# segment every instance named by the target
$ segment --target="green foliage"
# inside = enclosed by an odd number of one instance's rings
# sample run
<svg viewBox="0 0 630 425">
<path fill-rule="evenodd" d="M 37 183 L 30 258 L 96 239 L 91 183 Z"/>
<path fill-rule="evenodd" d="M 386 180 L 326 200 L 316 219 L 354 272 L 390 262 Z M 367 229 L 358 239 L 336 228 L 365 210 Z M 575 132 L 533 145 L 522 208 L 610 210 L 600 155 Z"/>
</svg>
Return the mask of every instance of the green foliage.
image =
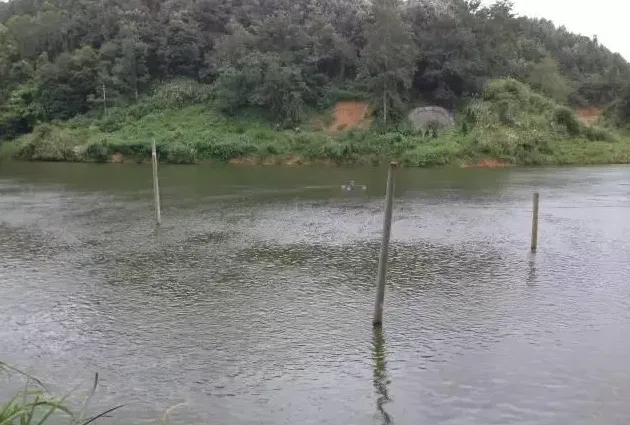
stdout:
<svg viewBox="0 0 630 425">
<path fill-rule="evenodd" d="M 580 134 L 582 125 L 579 120 L 574 111 L 568 108 L 563 106 L 558 106 L 554 111 L 554 116 L 555 122 L 565 128 L 570 136 L 576 136 Z"/>
<path fill-rule="evenodd" d="M 221 161 L 226 162 L 234 158 L 245 157 L 252 154 L 256 151 L 256 146 L 245 137 L 241 136 L 235 136 L 231 140 L 219 141 L 215 139 L 205 140 L 197 143 L 196 147 L 202 157 L 210 159 L 215 159 Z"/>
<path fill-rule="evenodd" d="M 151 104 L 157 110 L 162 110 L 172 108 L 182 108 L 188 106 L 207 103 L 210 102 L 213 96 L 213 90 L 211 86 L 199 83 L 193 80 L 187 79 L 177 79 L 157 86 L 151 98 Z"/>
<path fill-rule="evenodd" d="M 47 124 L 41 124 L 21 143 L 18 158 L 39 161 L 75 161 L 79 159 L 77 147 L 83 145 L 87 137 L 86 129 L 77 130 L 61 127 L 54 126 Z"/>
<path fill-rule="evenodd" d="M 584 135 L 588 140 L 593 141 L 597 141 L 618 142 L 617 137 L 610 131 L 608 129 L 597 126 L 587 126 L 584 131 Z"/>
<path fill-rule="evenodd" d="M 576 35 L 547 21 L 515 16 L 507 0 L 484 6 L 484 2 L 460 0 L 445 2 L 402 2 L 398 0 L 359 2 L 352 0 L 271 0 L 260 3 L 208 1 L 193 2 L 132 0 L 112 3 L 93 0 L 12 0 L 0 10 L 0 139 L 9 139 L 31 131 L 39 121 L 67 120 L 85 112 L 94 117 L 111 114 L 113 109 L 140 103 L 149 95 L 156 104 L 132 110 L 135 120 L 153 111 L 204 104 L 216 98 L 216 106 L 236 117 L 255 108 L 275 125 L 292 128 L 304 122 L 313 108 L 327 108 L 339 100 L 370 100 L 379 125 L 392 129 L 412 105 L 431 103 L 454 109 L 460 107 L 469 98 L 481 95 L 488 80 L 506 76 L 530 83 L 536 90 L 562 104 L 603 106 L 615 100 L 630 81 L 630 66 L 621 56 L 611 53 L 595 39 Z M 504 104 L 499 114 L 505 125 L 515 124 L 511 105 Z M 102 130 L 116 131 L 111 119 Z"/>
<path fill-rule="evenodd" d="M 148 48 L 147 44 L 141 41 L 136 33 L 132 31 L 128 31 L 120 42 L 120 56 L 115 58 L 112 73 L 118 90 L 126 93 L 128 98 L 138 100 L 140 91 L 147 83 L 149 79 L 148 69 L 146 63 L 147 62 Z"/>
<path fill-rule="evenodd" d="M 138 159 L 142 158 L 146 158 L 150 155 L 151 149 L 151 142 L 145 139 L 143 140 L 116 140 L 116 143 L 111 143 L 111 149 L 117 153 L 122 153 L 125 157 Z"/>
<path fill-rule="evenodd" d="M 630 129 L 630 85 L 628 85 L 623 90 L 617 100 L 609 105 L 604 112 L 605 117 L 614 125 L 620 128 L 626 129 Z"/>
<path fill-rule="evenodd" d="M 95 415 L 87 415 L 88 406 L 95 393 L 98 383 L 98 374 L 96 374 L 91 388 L 80 410 L 74 412 L 69 405 L 69 399 L 74 391 L 60 397 L 51 396 L 41 381 L 5 363 L 0 361 L 0 376 L 11 373 L 24 378 L 25 384 L 24 388 L 16 393 L 12 398 L 0 402 L 0 425 L 45 425 L 49 423 L 75 425 L 87 425 L 124 406 L 117 406 Z"/>
<path fill-rule="evenodd" d="M 87 45 L 71 53 L 63 53 L 52 63 L 44 61 L 38 69 L 38 93 L 37 100 L 41 108 L 43 117 L 48 120 L 57 119 L 66 119 L 78 114 L 87 112 L 90 108 L 89 97 L 96 92 L 98 84 L 98 53 Z"/>
<path fill-rule="evenodd" d="M 106 140 L 101 140 L 101 141 L 89 144 L 86 149 L 85 154 L 87 158 L 91 158 L 94 162 L 103 163 L 108 162 L 110 158 L 110 149 Z"/>
<path fill-rule="evenodd" d="M 551 100 L 531 90 L 528 86 L 513 79 L 503 79 L 490 82 L 480 100 L 472 102 L 464 112 L 464 121 L 467 125 L 466 138 L 470 152 L 507 162 L 525 164 L 534 164 L 547 163 L 556 153 L 553 147 L 561 140 L 583 137 L 589 140 L 598 140 L 615 141 L 614 135 L 606 130 L 598 127 L 589 127 L 582 124 L 574 111 L 565 106 L 559 105 Z"/>
<path fill-rule="evenodd" d="M 160 154 L 166 162 L 177 164 L 192 164 L 196 163 L 198 155 L 197 148 L 194 146 L 190 146 L 180 142 L 174 142 L 167 145 L 163 144 L 159 146 L 159 150 Z"/>
<path fill-rule="evenodd" d="M 353 162 L 367 160 L 375 162 L 404 155 L 409 164 L 442 164 L 482 154 L 514 162 L 544 163 L 555 156 L 564 139 L 612 145 L 619 137 L 611 129 L 584 126 L 567 106 L 608 104 L 605 125 L 630 126 L 630 64 L 592 39 L 570 33 L 545 20 L 516 17 L 508 0 L 489 5 L 478 1 L 425 2 L 332 0 L 268 0 L 263 2 L 183 1 L 12 0 L 0 7 L 0 141 L 20 138 L 12 146 L 21 158 L 57 161 L 76 160 L 105 161 L 117 152 L 136 160 L 146 159 L 150 139 L 156 138 L 163 160 L 185 164 L 205 160 L 228 161 L 242 156 L 297 155 L 306 158 Z M 352 130 L 333 137 L 308 131 L 310 115 L 323 116 L 338 100 L 369 100 L 376 117 L 374 131 Z M 459 111 L 457 132 L 443 135 L 430 126 L 419 136 L 400 124 L 411 106 L 435 104 Z M 562 153 L 564 161 L 579 157 Z"/>
<path fill-rule="evenodd" d="M 540 62 L 534 64 L 527 79 L 530 86 L 538 90 L 543 94 L 559 103 L 563 104 L 567 103 L 571 90 L 565 78 L 560 74 L 557 62 L 550 57 L 546 57 Z"/>
<path fill-rule="evenodd" d="M 520 18 L 519 22 L 524 34 L 538 40 L 540 44 L 559 65 L 559 71 L 568 81 L 572 91 L 569 96 L 569 100 L 572 106 L 605 105 L 617 97 L 629 76 L 628 62 L 617 53 L 612 53 L 599 43 L 596 37 L 592 38 L 570 33 L 563 27 L 557 28 L 549 21 L 543 19 L 539 20 Z"/>
<path fill-rule="evenodd" d="M 473 152 L 485 157 L 496 159 L 503 162 L 521 164 L 535 164 L 540 163 L 540 156 L 547 154 L 552 153 L 550 142 L 553 135 L 545 132 L 537 131 L 533 129 L 529 132 L 514 131 L 503 127 L 491 132 L 482 133 L 478 132 L 474 133 L 469 139 L 470 145 L 469 149 Z"/>
<path fill-rule="evenodd" d="M 383 125 L 387 126 L 388 121 L 397 120 L 403 117 L 407 98 L 406 93 L 411 89 L 417 54 L 417 49 L 413 42 L 411 30 L 407 23 L 403 19 L 403 3 L 398 0 L 373 0 L 371 11 L 372 22 L 366 27 L 366 35 L 367 41 L 361 53 L 361 60 L 362 64 L 360 77 L 364 79 L 369 92 L 373 95 L 373 110 L 378 112 L 382 120 Z"/>
<path fill-rule="evenodd" d="M 446 165 L 455 161 L 460 158 L 463 152 L 463 146 L 456 141 L 446 140 L 437 140 L 429 143 L 425 143 L 418 146 L 412 150 L 405 152 L 402 156 L 401 160 L 403 165 L 416 167 L 421 166 L 425 166 Z"/>
<path fill-rule="evenodd" d="M 278 128 L 253 112 L 232 117 L 224 116 L 201 98 L 190 96 L 165 97 L 168 90 L 154 94 L 162 99 L 157 103 L 151 96 L 130 106 L 111 109 L 106 117 L 81 116 L 65 122 L 39 124 L 31 134 L 22 137 L 1 150 L 3 154 L 29 160 L 106 162 L 115 154 L 121 154 L 126 161 L 145 161 L 149 159 L 151 139 L 156 139 L 160 161 L 178 164 L 189 164 L 201 161 L 227 162 L 245 157 L 250 161 L 272 162 L 295 161 L 331 161 L 341 163 L 382 163 L 397 158 L 406 166 L 454 165 L 488 159 L 517 164 L 569 163 L 573 161 L 624 160 L 630 142 L 608 128 L 582 125 L 573 111 L 537 93 L 526 85 L 513 79 L 492 80 L 479 98 L 470 102 L 456 118 L 467 130 L 457 126 L 450 130 L 421 134 L 401 124 L 382 132 L 366 129 L 352 129 L 332 136 L 316 131 Z M 189 102 L 196 104 L 179 108 L 170 106 Z M 583 158 L 591 152 L 598 158 Z"/>
<path fill-rule="evenodd" d="M 559 137 L 558 130 L 551 116 L 556 105 L 550 100 L 534 92 L 527 86 L 513 79 L 493 80 L 489 83 L 480 100 L 471 102 L 465 113 L 465 122 L 468 123 L 467 136 L 476 150 L 495 158 L 512 162 L 519 162 L 524 158 L 535 154 L 545 148 L 545 140 Z"/>
<path fill-rule="evenodd" d="M 233 114 L 244 108 L 251 107 L 256 107 L 268 112 L 270 119 L 284 126 L 290 126 L 298 124 L 304 118 L 306 106 L 303 97 L 308 90 L 304 82 L 299 68 L 291 65 L 282 63 L 282 58 L 275 54 L 264 54 L 257 52 L 253 52 L 225 68 L 217 82 L 217 106 L 224 112 Z"/>
<path fill-rule="evenodd" d="M 332 108 L 337 102 L 342 101 L 354 100 L 357 101 L 368 101 L 372 100 L 365 86 L 365 82 L 360 81 L 341 84 L 337 83 L 330 84 L 325 88 L 321 98 L 319 100 L 317 106 L 319 108 Z"/>
</svg>

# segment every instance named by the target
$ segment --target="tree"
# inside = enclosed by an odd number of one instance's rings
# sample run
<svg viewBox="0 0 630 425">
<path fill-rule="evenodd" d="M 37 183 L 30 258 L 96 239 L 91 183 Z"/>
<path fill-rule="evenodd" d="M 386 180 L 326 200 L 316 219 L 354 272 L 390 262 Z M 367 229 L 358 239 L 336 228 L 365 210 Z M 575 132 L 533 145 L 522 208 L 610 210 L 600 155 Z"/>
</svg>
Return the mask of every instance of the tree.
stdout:
<svg viewBox="0 0 630 425">
<path fill-rule="evenodd" d="M 398 0 L 373 0 L 371 14 L 371 21 L 367 28 L 366 33 L 367 42 L 361 53 L 362 70 L 361 74 L 374 98 L 378 99 L 380 114 L 382 118 L 383 125 L 387 126 L 388 118 L 395 118 L 402 110 L 406 100 L 408 91 L 411 87 L 414 73 L 417 54 L 409 26 L 402 18 L 402 3 Z"/>
<path fill-rule="evenodd" d="M 305 111 L 304 94 L 309 92 L 299 68 L 283 62 L 282 58 L 272 53 L 252 52 L 235 63 L 223 69 L 217 83 L 217 100 L 219 108 L 228 113 L 233 113 L 244 107 L 254 107 L 267 112 L 270 118 L 278 124 L 289 126 L 299 123 Z"/>
<path fill-rule="evenodd" d="M 24 85 L 17 86 L 10 94 L 4 110 L 0 112 L 0 139 L 7 138 L 11 138 L 30 131 L 33 129 L 35 124 L 40 117 L 40 109 L 36 100 L 37 88 L 32 82 Z"/>
<path fill-rule="evenodd" d="M 481 53 L 480 41 L 477 34 L 480 23 L 476 14 L 478 6 L 459 1 L 454 1 L 446 14 L 425 9 L 421 4 L 413 6 L 408 12 L 414 25 L 415 39 L 420 51 L 413 87 L 415 96 L 448 108 L 454 107 L 459 99 L 467 95 L 480 92 L 485 84 L 485 79 L 489 77 Z"/>
<path fill-rule="evenodd" d="M 203 63 L 199 25 L 195 19 L 191 9 L 187 9 L 190 3 L 173 0 L 164 4 L 161 10 L 161 17 L 164 24 L 161 30 L 164 35 L 159 41 L 157 51 L 161 64 L 162 74 L 170 77 L 183 76 L 195 79 L 199 77 L 199 72 Z"/>
<path fill-rule="evenodd" d="M 6 94 L 9 87 L 11 70 L 13 69 L 13 65 L 17 58 L 17 47 L 15 42 L 9 33 L 8 29 L 4 25 L 0 24 L 0 104 L 6 100 Z"/>
<path fill-rule="evenodd" d="M 119 91 L 129 94 L 133 92 L 133 99 L 138 100 L 140 88 L 148 82 L 149 76 L 146 64 L 147 48 L 146 44 L 142 42 L 136 34 L 132 34 L 123 38 L 121 42 L 120 49 L 121 56 L 116 58 L 113 72 L 117 81 Z"/>
<path fill-rule="evenodd" d="M 535 89 L 562 104 L 566 104 L 568 100 L 568 96 L 571 90 L 567 82 L 564 77 L 560 75 L 557 62 L 550 57 L 546 57 L 539 62 L 533 65 L 532 69 L 526 81 Z"/>
<path fill-rule="evenodd" d="M 11 36 L 15 41 L 18 49 L 19 56 L 22 58 L 29 58 L 37 53 L 39 40 L 37 38 L 35 20 L 32 16 L 26 15 L 19 15 L 13 17 L 6 22 L 6 26 L 8 29 Z"/>
<path fill-rule="evenodd" d="M 614 102 L 604 111 L 606 116 L 616 125 L 627 130 L 630 128 L 630 83 L 621 92 L 615 102 Z"/>
<path fill-rule="evenodd" d="M 99 84 L 99 64 L 97 51 L 87 46 L 77 50 L 72 54 L 64 53 L 52 63 L 43 63 L 37 68 L 38 87 L 39 85 L 38 101 L 41 105 L 44 117 L 48 119 L 66 119 L 78 114 L 87 112 L 90 107 L 89 98 L 97 92 Z"/>
<path fill-rule="evenodd" d="M 233 113 L 252 107 L 264 109 L 274 121 L 293 126 L 309 108 L 326 107 L 339 98 L 372 98 L 374 112 L 386 126 L 403 116 L 411 105 L 431 103 L 452 109 L 482 93 L 488 79 L 510 77 L 527 82 L 546 95 L 573 106 L 584 105 L 604 106 L 620 98 L 622 89 L 630 83 L 630 64 L 619 55 L 611 52 L 593 38 L 573 34 L 547 20 L 515 16 L 510 1 L 500 0 L 491 5 L 481 0 L 331 0 L 15 0 L 0 2 L 0 112 L 17 132 L 27 131 L 32 120 L 65 119 L 103 106 L 102 86 L 106 88 L 107 104 L 124 104 L 135 101 L 154 84 L 170 79 L 192 78 L 216 85 L 220 103 Z"/>
</svg>

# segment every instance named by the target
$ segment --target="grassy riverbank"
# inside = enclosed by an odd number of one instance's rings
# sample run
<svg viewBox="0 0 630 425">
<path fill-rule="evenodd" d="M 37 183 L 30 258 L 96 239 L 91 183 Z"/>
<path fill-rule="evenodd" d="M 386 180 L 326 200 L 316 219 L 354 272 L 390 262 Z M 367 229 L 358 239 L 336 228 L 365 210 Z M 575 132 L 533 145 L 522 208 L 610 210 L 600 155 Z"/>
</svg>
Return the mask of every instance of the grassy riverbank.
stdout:
<svg viewBox="0 0 630 425">
<path fill-rule="evenodd" d="M 207 161 L 216 162 L 299 164 L 306 163 L 376 164 L 396 159 L 406 166 L 462 166 L 480 164 L 597 164 L 630 162 L 630 137 L 609 129 L 582 124 L 573 111 L 531 91 L 528 87 L 513 80 L 496 80 L 489 84 L 482 99 L 473 101 L 457 115 L 457 123 L 454 128 L 436 135 L 423 135 L 402 124 L 385 132 L 374 129 L 353 129 L 330 135 L 317 129 L 315 125 L 306 125 L 299 129 L 278 129 L 254 114 L 229 117 L 217 112 L 209 98 L 195 93 L 166 102 L 160 94 L 129 107 L 111 109 L 106 117 L 80 116 L 69 121 L 40 125 L 30 134 L 2 145 L 0 155 L 5 158 L 40 161 L 76 161 L 93 162 L 142 161 L 148 158 L 151 140 L 156 139 L 161 162 L 188 164 Z"/>
</svg>

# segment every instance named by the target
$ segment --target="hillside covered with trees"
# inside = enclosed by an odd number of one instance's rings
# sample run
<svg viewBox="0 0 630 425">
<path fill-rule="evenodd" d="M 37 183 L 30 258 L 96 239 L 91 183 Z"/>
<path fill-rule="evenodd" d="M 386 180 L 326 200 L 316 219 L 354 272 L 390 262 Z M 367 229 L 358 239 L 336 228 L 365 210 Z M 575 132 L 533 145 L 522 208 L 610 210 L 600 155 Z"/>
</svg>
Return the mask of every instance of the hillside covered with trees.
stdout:
<svg viewBox="0 0 630 425">
<path fill-rule="evenodd" d="M 363 156 L 396 155 L 429 148 L 442 149 L 456 140 L 469 157 L 489 155 L 508 161 L 522 161 L 519 155 L 538 149 L 535 140 L 520 140 L 508 153 L 477 151 L 470 146 L 487 143 L 497 135 L 480 133 L 479 111 L 485 111 L 487 129 L 528 138 L 535 121 L 547 140 L 575 139 L 614 143 L 619 138 L 603 128 L 584 127 L 569 108 L 588 106 L 607 107 L 609 124 L 623 125 L 626 108 L 630 117 L 630 64 L 593 39 L 571 33 L 546 21 L 514 16 L 510 2 L 501 1 L 487 8 L 472 0 L 375 0 L 371 3 L 360 0 L 13 0 L 0 4 L 0 142 L 15 139 L 12 155 L 28 159 L 75 160 L 82 156 L 96 160 L 115 152 L 143 156 L 150 136 L 160 136 L 159 145 L 166 159 L 170 154 L 173 162 L 192 162 L 204 158 L 228 159 L 240 156 L 294 154 L 311 150 L 323 157 Z M 307 132 L 313 116 L 329 109 L 336 101 L 347 99 L 368 101 L 374 117 L 372 130 L 335 136 Z M 404 118 L 411 107 L 431 104 L 457 111 L 457 129 L 429 140 L 404 128 Z M 521 114 L 533 98 L 544 97 L 545 107 L 530 111 L 539 118 Z M 363 152 L 377 134 L 383 146 Z M 391 141 L 403 138 L 405 149 Z M 529 162 L 549 162 L 540 157 Z M 170 128 L 158 128 L 169 120 Z M 615 160 L 626 160 L 625 152 Z"/>
</svg>

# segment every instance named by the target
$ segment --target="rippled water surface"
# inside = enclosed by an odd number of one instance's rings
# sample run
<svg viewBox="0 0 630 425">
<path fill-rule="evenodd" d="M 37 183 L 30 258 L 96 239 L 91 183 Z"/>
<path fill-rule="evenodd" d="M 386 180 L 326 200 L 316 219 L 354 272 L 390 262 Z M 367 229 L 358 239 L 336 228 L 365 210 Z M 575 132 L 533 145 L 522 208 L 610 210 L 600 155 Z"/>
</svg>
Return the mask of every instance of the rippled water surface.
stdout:
<svg viewBox="0 0 630 425">
<path fill-rule="evenodd" d="M 155 231 L 149 167 L 137 165 L 1 164 L 0 169 L 0 358 L 26 369 L 63 391 L 99 372 L 101 379 L 95 408 L 128 403 L 111 421 L 128 424 L 155 418 L 175 403 L 187 403 L 173 412 L 173 420 L 223 424 L 627 424 L 630 413 L 630 167 L 479 170 L 401 170 L 398 176 L 384 330 L 374 335 L 371 324 L 386 169 L 298 168 L 161 167 L 164 225 Z M 539 254 L 530 256 L 531 196 L 536 189 L 541 193 Z M 346 195 L 338 187 L 350 178 L 368 186 L 366 193 Z"/>
</svg>

